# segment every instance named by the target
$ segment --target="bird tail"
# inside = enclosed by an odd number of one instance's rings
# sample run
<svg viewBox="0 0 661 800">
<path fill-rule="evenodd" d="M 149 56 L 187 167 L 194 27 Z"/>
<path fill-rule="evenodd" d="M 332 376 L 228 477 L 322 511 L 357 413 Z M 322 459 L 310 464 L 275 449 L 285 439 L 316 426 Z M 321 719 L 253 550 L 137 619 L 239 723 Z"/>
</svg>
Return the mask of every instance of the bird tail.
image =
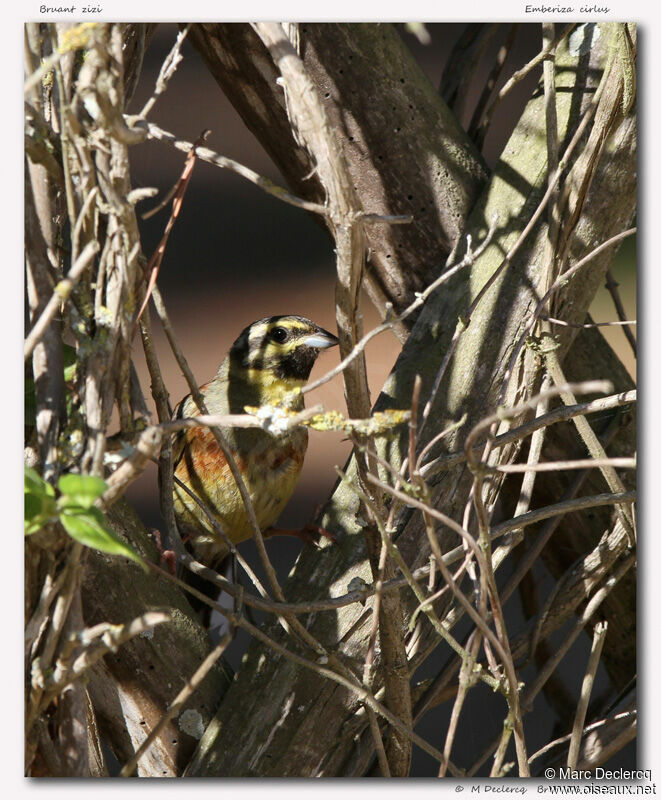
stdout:
<svg viewBox="0 0 661 800">
<path fill-rule="evenodd" d="M 182 577 L 185 583 L 208 597 L 212 600 L 217 600 L 221 590 L 215 583 L 187 569 Z M 190 594 L 188 596 L 189 603 L 197 614 L 202 624 L 208 628 L 210 623 L 212 608 L 194 595 Z M 226 554 L 215 563 L 208 566 L 220 574 L 228 578 L 231 567 L 231 554 Z"/>
</svg>

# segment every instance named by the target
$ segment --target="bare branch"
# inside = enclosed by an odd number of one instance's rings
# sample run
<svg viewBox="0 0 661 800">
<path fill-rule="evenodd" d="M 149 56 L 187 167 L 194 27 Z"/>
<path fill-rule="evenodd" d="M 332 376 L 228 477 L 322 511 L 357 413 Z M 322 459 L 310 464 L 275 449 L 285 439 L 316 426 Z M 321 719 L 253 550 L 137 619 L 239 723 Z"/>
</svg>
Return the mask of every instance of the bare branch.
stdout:
<svg viewBox="0 0 661 800">
<path fill-rule="evenodd" d="M 581 689 L 579 701 L 576 710 L 575 719 L 571 737 L 567 762 L 568 769 L 576 770 L 582 737 L 584 733 L 584 725 L 591 693 L 608 626 L 606 622 L 598 622 L 594 629 L 592 646 Z"/>
<path fill-rule="evenodd" d="M 573 406 L 564 405 L 529 422 L 498 435 L 493 440 L 493 449 L 504 446 L 516 440 L 527 436 L 544 427 L 555 424 L 581 414 L 586 415 L 600 412 L 637 402 L 635 389 L 627 392 L 620 393 L 585 403 L 577 404 Z M 442 469 L 448 469 L 466 459 L 465 452 L 445 455 L 428 463 L 421 468 L 421 474 L 428 479 Z M 478 449 L 477 445 L 474 450 Z"/>
<path fill-rule="evenodd" d="M 140 118 L 145 118 L 149 114 L 160 95 L 165 91 L 170 80 L 174 74 L 183 57 L 181 54 L 181 48 L 186 37 L 190 29 L 190 23 L 178 32 L 174 45 L 162 63 L 156 83 L 153 94 L 145 104 L 139 114 Z"/>
<path fill-rule="evenodd" d="M 114 625 L 110 623 L 103 623 L 80 631 L 73 635 L 65 642 L 52 674 L 47 679 L 43 687 L 46 693 L 45 702 L 59 694 L 69 685 L 80 678 L 108 652 L 115 652 L 119 646 L 135 637 L 143 634 L 155 626 L 172 620 L 168 612 L 152 610 L 126 624 Z M 83 649 L 70 664 L 70 658 L 72 651 L 81 644 Z"/>
<path fill-rule="evenodd" d="M 107 481 L 108 487 L 100 500 L 100 507 L 105 509 L 119 498 L 130 484 L 134 480 L 143 472 L 147 465 L 153 460 L 160 448 L 162 436 L 161 431 L 156 426 L 150 426 L 142 432 L 131 455 L 124 459 L 118 467 L 109 477 Z"/>
<path fill-rule="evenodd" d="M 354 346 L 351 352 L 335 367 L 316 380 L 307 384 L 301 391 L 306 393 L 318 388 L 345 370 L 348 365 L 363 352 L 367 344 L 380 333 L 393 329 L 422 306 L 431 294 L 463 268 L 471 266 L 474 262 L 490 244 L 497 229 L 497 217 L 493 217 L 489 229 L 484 239 L 476 250 L 472 250 L 470 237 L 467 238 L 467 248 L 466 253 L 460 262 L 446 267 L 442 274 L 427 287 L 423 292 L 417 293 L 415 299 L 395 318 L 389 318 L 363 336 Z"/>
<path fill-rule="evenodd" d="M 637 326 L 637 320 L 627 320 L 603 322 L 581 323 L 571 323 L 553 317 L 541 315 L 540 319 L 551 322 L 556 325 L 583 329 L 613 326 Z"/>
<path fill-rule="evenodd" d="M 529 471 L 540 472 L 606 467 L 636 469 L 636 458 L 618 457 L 601 459 L 581 459 L 562 461 L 519 464 L 505 464 L 494 466 L 484 466 L 484 472 L 520 473 Z"/>
<path fill-rule="evenodd" d="M 582 759 L 578 766 L 581 770 L 589 770 L 601 764 L 614 753 L 635 737 L 636 731 L 637 712 L 632 701 L 626 710 L 592 723 L 584 728 L 586 741 L 583 748 Z M 550 742 L 531 756 L 529 760 L 530 764 L 559 746 L 568 743 L 571 738 L 571 733 Z M 589 746 L 591 738 L 596 757 L 590 758 L 585 751 Z"/>
<path fill-rule="evenodd" d="M 572 23 L 549 45 L 545 46 L 537 55 L 522 68 L 513 74 L 498 92 L 487 109 L 485 113 L 483 121 L 478 132 L 478 141 L 482 142 L 485 140 L 494 112 L 502 99 L 508 94 L 511 89 L 525 77 L 548 56 L 554 53 L 561 41 L 571 33 L 578 23 Z"/>
<path fill-rule="evenodd" d="M 556 515 L 604 505 L 627 505 L 636 500 L 636 491 L 627 491 L 623 492 L 607 493 L 569 500 L 546 506 L 526 513 L 520 516 L 493 526 L 491 530 L 492 539 L 501 536 L 519 527 L 524 527 L 539 521 Z"/>
<path fill-rule="evenodd" d="M 509 380 L 509 376 L 513 373 L 514 367 L 528 336 L 539 318 L 544 307 L 550 298 L 566 284 L 574 275 L 594 258 L 607 249 L 624 239 L 636 233 L 637 228 L 632 228 L 613 236 L 595 248 L 570 268 L 560 275 L 540 300 L 530 316 L 523 332 L 514 348 L 508 364 L 504 385 Z"/>
<path fill-rule="evenodd" d="M 632 332 L 629 328 L 629 325 L 635 325 L 635 322 L 626 321 L 626 315 L 622 301 L 617 288 L 619 284 L 615 280 L 610 269 L 606 274 L 606 287 L 610 293 L 617 312 L 620 324 L 624 326 L 624 333 L 630 345 L 635 358 L 637 354 L 637 345 L 636 340 Z"/>
<path fill-rule="evenodd" d="M 479 434 L 496 422 L 506 419 L 514 419 L 526 411 L 534 408 L 540 400 L 547 399 L 560 395 L 565 392 L 571 392 L 577 394 L 604 393 L 612 390 L 612 385 L 607 381 L 598 381 L 594 380 L 576 384 L 565 383 L 552 387 L 513 407 L 505 408 L 499 408 L 497 412 L 484 418 L 474 426 L 466 438 L 464 446 L 464 451 L 469 464 L 476 469 L 478 463 L 474 456 L 475 442 Z"/>
<path fill-rule="evenodd" d="M 229 158 L 220 155 L 214 151 L 204 147 L 198 147 L 196 153 L 198 158 L 220 168 L 228 169 L 253 183 L 267 193 L 280 199 L 288 204 L 325 216 L 329 213 L 326 206 L 304 200 L 293 195 L 283 188 L 252 170 Z M 179 139 L 173 134 L 148 121 L 127 117 L 127 121 L 133 124 L 136 129 L 147 130 L 148 138 L 167 142 L 177 149 L 185 152 L 189 152 L 194 143 Z"/>
</svg>

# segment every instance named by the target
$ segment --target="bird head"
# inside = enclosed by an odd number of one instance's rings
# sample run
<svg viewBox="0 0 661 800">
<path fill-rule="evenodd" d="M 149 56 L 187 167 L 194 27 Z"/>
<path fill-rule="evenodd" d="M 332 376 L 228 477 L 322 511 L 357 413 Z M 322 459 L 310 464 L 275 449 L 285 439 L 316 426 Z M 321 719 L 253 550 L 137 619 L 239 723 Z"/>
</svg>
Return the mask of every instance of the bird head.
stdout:
<svg viewBox="0 0 661 800">
<path fill-rule="evenodd" d="M 264 317 L 245 328 L 234 343 L 228 355 L 229 382 L 241 381 L 252 388 L 260 403 L 279 403 L 284 395 L 304 385 L 320 352 L 339 343 L 337 337 L 306 318 L 293 315 Z"/>
</svg>

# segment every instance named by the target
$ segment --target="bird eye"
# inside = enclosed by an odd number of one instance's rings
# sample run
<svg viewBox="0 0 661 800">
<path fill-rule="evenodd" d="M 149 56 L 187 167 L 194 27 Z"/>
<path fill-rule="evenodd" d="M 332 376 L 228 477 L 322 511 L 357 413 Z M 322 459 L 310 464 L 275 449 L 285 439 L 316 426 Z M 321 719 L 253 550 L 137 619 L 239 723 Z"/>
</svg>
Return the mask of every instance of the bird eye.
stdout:
<svg viewBox="0 0 661 800">
<path fill-rule="evenodd" d="M 282 327 L 275 327 L 271 333 L 271 336 L 273 340 L 279 343 L 283 343 L 287 340 L 288 336 L 288 330 Z"/>
</svg>

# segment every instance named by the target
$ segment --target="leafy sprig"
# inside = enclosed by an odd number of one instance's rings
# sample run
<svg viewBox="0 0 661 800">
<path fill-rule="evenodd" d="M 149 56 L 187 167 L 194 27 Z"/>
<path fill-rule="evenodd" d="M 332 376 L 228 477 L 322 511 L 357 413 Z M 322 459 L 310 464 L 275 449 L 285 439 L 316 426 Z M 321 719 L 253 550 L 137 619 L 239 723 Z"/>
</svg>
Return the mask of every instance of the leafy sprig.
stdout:
<svg viewBox="0 0 661 800">
<path fill-rule="evenodd" d="M 25 535 L 34 534 L 48 524 L 59 521 L 71 538 L 87 546 L 109 554 L 127 557 L 142 565 L 143 559 L 110 528 L 104 514 L 95 504 L 107 489 L 107 483 L 97 476 L 69 474 L 60 477 L 57 484 L 58 497 L 54 487 L 42 478 L 33 468 L 25 467 L 24 487 L 25 505 Z"/>
</svg>

